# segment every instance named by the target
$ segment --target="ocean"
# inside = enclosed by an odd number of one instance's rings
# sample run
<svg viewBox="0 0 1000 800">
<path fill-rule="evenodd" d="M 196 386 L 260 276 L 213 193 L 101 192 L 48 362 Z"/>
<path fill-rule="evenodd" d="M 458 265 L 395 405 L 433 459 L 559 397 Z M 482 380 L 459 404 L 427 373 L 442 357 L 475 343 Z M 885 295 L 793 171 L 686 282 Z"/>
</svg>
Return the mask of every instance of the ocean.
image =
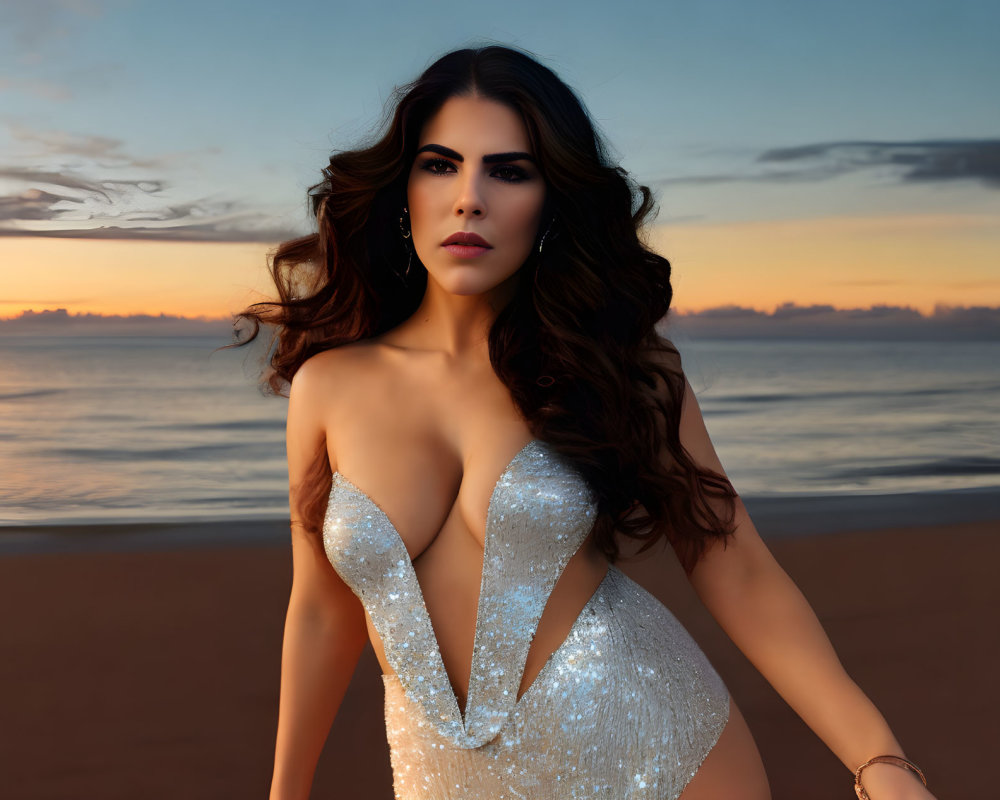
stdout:
<svg viewBox="0 0 1000 800">
<path fill-rule="evenodd" d="M 280 519 L 287 516 L 287 478 L 284 449 L 285 398 L 263 395 L 256 386 L 259 352 L 213 350 L 224 341 L 195 337 L 64 337 L 25 336 L 0 338 L 0 524 L 8 526 L 79 523 Z M 687 340 L 680 336 L 676 341 L 719 455 L 739 493 L 749 499 L 824 497 L 863 499 L 868 496 L 1000 488 L 1000 342 L 883 342 L 780 340 Z"/>
</svg>

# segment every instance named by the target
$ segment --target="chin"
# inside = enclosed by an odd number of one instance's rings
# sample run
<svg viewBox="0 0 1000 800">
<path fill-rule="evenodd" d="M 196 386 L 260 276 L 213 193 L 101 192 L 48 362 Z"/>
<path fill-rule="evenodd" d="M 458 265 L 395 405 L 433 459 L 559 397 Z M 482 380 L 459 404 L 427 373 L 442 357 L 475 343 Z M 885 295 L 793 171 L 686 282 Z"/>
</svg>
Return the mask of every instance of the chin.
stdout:
<svg viewBox="0 0 1000 800">
<path fill-rule="evenodd" d="M 444 285 L 445 290 L 454 295 L 463 296 L 475 296 L 482 295 L 496 288 L 498 284 L 492 282 L 474 281 L 456 281 L 449 285 Z"/>
<path fill-rule="evenodd" d="M 498 277 L 494 275 L 485 274 L 481 271 L 460 270 L 462 271 L 452 271 L 444 280 L 436 280 L 444 290 L 451 294 L 462 296 L 472 296 L 485 294 L 496 289 L 501 286 L 515 274 Z"/>
</svg>

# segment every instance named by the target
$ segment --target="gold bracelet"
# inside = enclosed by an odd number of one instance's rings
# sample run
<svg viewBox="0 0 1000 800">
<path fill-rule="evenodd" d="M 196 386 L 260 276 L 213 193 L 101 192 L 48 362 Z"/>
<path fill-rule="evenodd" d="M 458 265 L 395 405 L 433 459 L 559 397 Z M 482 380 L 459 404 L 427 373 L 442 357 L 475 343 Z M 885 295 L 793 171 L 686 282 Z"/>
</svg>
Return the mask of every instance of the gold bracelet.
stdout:
<svg viewBox="0 0 1000 800">
<path fill-rule="evenodd" d="M 871 800 L 861 782 L 861 774 L 864 769 L 869 766 L 876 763 L 888 763 L 914 772 L 922 782 L 926 788 L 927 782 L 923 773 L 917 765 L 907 759 L 900 756 L 892 755 L 881 755 L 873 758 L 860 765 L 855 772 L 855 790 L 859 800 Z"/>
</svg>

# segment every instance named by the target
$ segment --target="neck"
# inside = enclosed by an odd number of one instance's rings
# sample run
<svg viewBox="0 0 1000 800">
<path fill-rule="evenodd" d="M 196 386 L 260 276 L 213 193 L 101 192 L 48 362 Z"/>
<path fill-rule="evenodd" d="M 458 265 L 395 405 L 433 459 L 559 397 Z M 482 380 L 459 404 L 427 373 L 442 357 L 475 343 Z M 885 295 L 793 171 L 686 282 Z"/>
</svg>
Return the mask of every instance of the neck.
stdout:
<svg viewBox="0 0 1000 800">
<path fill-rule="evenodd" d="M 427 288 L 418 308 L 399 328 L 405 328 L 410 345 L 419 349 L 436 351 L 450 358 L 488 358 L 488 336 L 490 328 L 499 312 L 513 298 L 518 274 L 514 274 L 511 278 L 485 293 L 472 295 L 459 295 L 447 291 L 431 278 L 428 279 Z"/>
</svg>

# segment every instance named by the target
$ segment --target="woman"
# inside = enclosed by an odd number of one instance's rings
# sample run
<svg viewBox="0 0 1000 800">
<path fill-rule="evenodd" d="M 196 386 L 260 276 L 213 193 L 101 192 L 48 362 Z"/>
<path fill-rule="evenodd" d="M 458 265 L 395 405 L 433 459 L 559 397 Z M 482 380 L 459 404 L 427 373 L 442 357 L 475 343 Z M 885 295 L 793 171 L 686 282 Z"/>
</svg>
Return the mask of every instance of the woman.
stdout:
<svg viewBox="0 0 1000 800">
<path fill-rule="evenodd" d="M 718 461 L 676 350 L 653 330 L 671 303 L 668 262 L 645 248 L 636 234 L 651 210 L 650 194 L 610 163 L 581 103 L 552 72 L 517 50 L 491 47 L 450 53 L 402 91 L 384 135 L 365 149 L 335 154 L 311 194 L 319 232 L 281 245 L 272 266 L 281 300 L 245 311 L 252 322 L 278 325 L 269 384 L 289 393 L 288 446 L 294 577 L 286 620 L 272 800 L 307 797 L 317 760 L 363 646 L 370 640 L 384 672 L 386 722 L 397 798 L 767 798 L 768 785 L 753 739 L 721 680 L 672 614 L 613 564 L 621 553 L 667 539 L 705 605 L 752 662 L 852 771 L 863 765 L 860 785 L 876 800 L 931 798 L 878 711 L 845 674 L 807 603 L 764 546 Z"/>
</svg>

